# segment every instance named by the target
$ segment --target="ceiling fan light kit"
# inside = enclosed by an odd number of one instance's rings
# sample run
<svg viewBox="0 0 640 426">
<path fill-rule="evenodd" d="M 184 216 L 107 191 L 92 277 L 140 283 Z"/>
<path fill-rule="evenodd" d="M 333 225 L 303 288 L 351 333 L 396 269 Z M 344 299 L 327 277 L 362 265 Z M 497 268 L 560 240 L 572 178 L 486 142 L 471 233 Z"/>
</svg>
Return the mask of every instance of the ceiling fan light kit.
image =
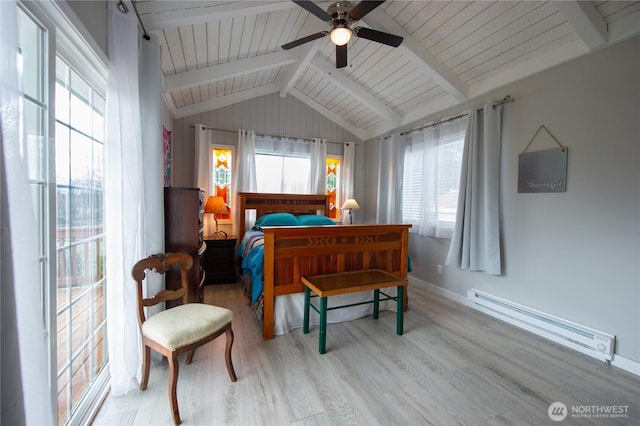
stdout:
<svg viewBox="0 0 640 426">
<path fill-rule="evenodd" d="M 359 37 L 397 48 L 403 41 L 402 37 L 364 27 L 351 28 L 352 24 L 361 19 L 385 1 L 362 1 L 354 6 L 349 1 L 340 1 L 333 3 L 328 7 L 326 12 L 314 3 L 310 1 L 292 0 L 298 5 L 322 20 L 328 22 L 331 26 L 331 31 L 324 31 L 304 37 L 281 46 L 285 50 L 291 49 L 300 45 L 323 37 L 329 33 L 331 42 L 336 45 L 336 68 L 342 68 L 347 66 L 347 44 L 353 36 Z"/>
<path fill-rule="evenodd" d="M 352 30 L 347 27 L 338 27 L 333 29 L 330 33 L 330 39 L 335 45 L 340 46 L 347 44 L 350 40 L 352 35 Z"/>
</svg>

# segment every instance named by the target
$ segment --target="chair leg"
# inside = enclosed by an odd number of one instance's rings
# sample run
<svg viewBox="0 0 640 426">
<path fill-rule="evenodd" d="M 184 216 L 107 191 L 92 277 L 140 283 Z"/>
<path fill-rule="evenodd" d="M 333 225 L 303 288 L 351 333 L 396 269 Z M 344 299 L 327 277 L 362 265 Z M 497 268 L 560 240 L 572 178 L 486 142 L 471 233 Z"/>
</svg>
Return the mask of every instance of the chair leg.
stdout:
<svg viewBox="0 0 640 426">
<path fill-rule="evenodd" d="M 225 357 L 227 369 L 232 382 L 236 382 L 237 380 L 236 374 L 233 366 L 231 354 L 234 338 L 234 334 L 230 323 L 228 328 L 225 332 L 226 336 L 226 344 Z"/>
<path fill-rule="evenodd" d="M 172 352 L 168 358 L 169 364 L 169 397 L 172 413 L 173 420 L 175 425 L 180 425 L 181 421 L 178 407 L 177 394 L 177 384 L 179 365 L 178 357 L 176 353 Z"/>
<path fill-rule="evenodd" d="M 151 350 L 149 346 L 143 345 L 143 361 L 142 378 L 140 386 L 140 391 L 144 391 L 147 387 L 149 377 L 150 367 L 150 354 Z"/>
<path fill-rule="evenodd" d="M 195 347 L 193 350 L 189 351 L 188 355 L 187 356 L 186 363 L 187 365 L 191 364 L 195 351 Z"/>
</svg>

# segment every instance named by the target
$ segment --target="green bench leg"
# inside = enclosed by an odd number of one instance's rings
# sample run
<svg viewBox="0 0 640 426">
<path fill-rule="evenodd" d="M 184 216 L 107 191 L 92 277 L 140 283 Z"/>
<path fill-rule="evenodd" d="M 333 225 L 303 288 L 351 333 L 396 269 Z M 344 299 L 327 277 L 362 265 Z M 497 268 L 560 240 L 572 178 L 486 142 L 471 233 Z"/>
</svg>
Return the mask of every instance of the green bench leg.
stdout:
<svg viewBox="0 0 640 426">
<path fill-rule="evenodd" d="M 373 319 L 377 320 L 379 317 L 379 296 L 380 292 L 379 288 L 374 290 Z"/>
<path fill-rule="evenodd" d="M 403 335 L 403 322 L 404 300 L 404 286 L 397 286 L 397 335 Z"/>
<path fill-rule="evenodd" d="M 319 343 L 319 353 L 323 355 L 326 351 L 326 337 L 327 315 L 327 297 L 320 297 L 320 320 Z"/>
<path fill-rule="evenodd" d="M 303 327 L 303 333 L 308 335 L 309 331 L 309 322 L 310 300 L 310 288 L 309 288 L 305 286 L 304 306 Z"/>
</svg>

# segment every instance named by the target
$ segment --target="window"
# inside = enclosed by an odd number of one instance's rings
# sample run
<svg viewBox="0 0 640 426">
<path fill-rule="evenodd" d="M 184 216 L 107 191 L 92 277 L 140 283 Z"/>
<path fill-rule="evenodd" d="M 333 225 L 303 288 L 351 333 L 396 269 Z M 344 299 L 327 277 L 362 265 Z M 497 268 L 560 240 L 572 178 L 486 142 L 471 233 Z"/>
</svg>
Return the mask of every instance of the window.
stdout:
<svg viewBox="0 0 640 426">
<path fill-rule="evenodd" d="M 268 193 L 278 193 L 305 194 L 309 192 L 310 166 L 311 168 L 309 140 L 262 136 L 256 136 L 256 162 L 257 192 Z M 333 144 L 333 151 L 325 158 L 326 170 L 326 193 L 329 197 L 329 218 L 336 220 L 340 220 L 340 202 L 339 198 L 341 178 L 341 160 L 340 156 L 342 144 Z"/>
<path fill-rule="evenodd" d="M 47 53 L 50 36 L 47 28 L 26 11 L 19 7 L 17 11 L 18 50 L 17 55 L 18 76 L 21 95 L 19 103 L 21 126 L 24 130 L 29 183 L 36 227 L 38 236 L 39 272 L 39 282 L 29 285 L 39 285 L 41 295 L 43 336 L 47 336 L 50 350 L 54 352 L 55 338 L 55 327 L 52 323 L 55 310 L 55 293 L 51 290 L 55 285 L 55 270 L 51 265 L 50 237 L 54 226 L 50 218 L 50 213 L 55 205 L 50 196 L 51 168 L 52 149 L 48 143 L 51 124 L 48 70 L 50 66 Z M 51 403 L 55 402 L 55 367 L 52 360 L 49 367 Z M 55 360 L 55 355 L 49 358 Z"/>
<path fill-rule="evenodd" d="M 309 158 L 280 155 L 256 154 L 256 162 L 257 192 L 270 193 L 280 193 L 303 194 L 308 192 L 309 183 L 309 172 L 310 162 Z"/>
<path fill-rule="evenodd" d="M 421 235 L 445 238 L 451 238 L 455 222 L 457 208 L 458 192 L 466 123 L 466 116 L 458 119 L 410 133 L 407 137 L 405 146 L 403 180 L 402 221 L 413 225 L 412 232 L 417 232 Z"/>
<path fill-rule="evenodd" d="M 106 88 L 106 71 L 75 30 L 54 2 L 29 2 L 19 5 L 17 18 L 19 43 L 18 59 L 20 86 L 22 96 L 20 108 L 27 142 L 29 177 L 39 237 L 40 281 L 42 293 L 43 325 L 50 342 L 51 403 L 57 403 L 57 424 L 85 423 L 94 404 L 107 385 L 107 364 L 105 296 L 105 240 L 103 224 L 103 151 L 105 98 L 95 84 L 98 80 Z M 82 72 L 77 72 L 68 57 L 77 62 Z"/>
<path fill-rule="evenodd" d="M 40 285 L 43 296 L 43 326 L 47 328 L 48 302 L 49 273 L 47 267 L 47 249 L 48 241 L 47 234 L 49 227 L 47 213 L 49 209 L 49 201 L 47 196 L 48 168 L 50 152 L 46 143 L 48 132 L 48 118 L 47 111 L 49 107 L 46 86 L 46 73 L 47 67 L 45 53 L 45 46 L 47 42 L 47 33 L 45 28 L 40 25 L 22 10 L 18 9 L 17 21 L 19 50 L 17 59 L 19 83 L 21 92 L 20 107 L 24 124 L 28 154 L 28 172 L 31 194 L 36 211 L 37 227 L 39 231 L 39 244 L 40 262 L 39 266 L 41 279 Z"/>
<path fill-rule="evenodd" d="M 341 176 L 340 171 L 341 162 L 340 158 L 332 157 L 327 157 L 326 162 L 327 167 L 326 174 L 327 178 L 326 193 L 329 197 L 329 208 L 330 206 L 329 216 L 331 219 L 338 220 L 340 219 L 340 203 L 339 194 L 340 180 Z"/>
<path fill-rule="evenodd" d="M 98 93 L 59 57 L 56 61 L 56 115 L 55 161 L 57 205 L 56 240 L 57 278 L 56 288 L 57 302 L 57 366 L 58 388 L 58 418 L 62 423 L 69 417 L 96 377 L 107 364 L 105 297 L 105 239 L 103 223 L 103 207 L 104 115 L 105 99 Z"/>
<path fill-rule="evenodd" d="M 229 214 L 217 214 L 216 219 L 229 219 L 232 217 L 231 208 L 231 191 L 233 155 L 232 148 L 226 147 L 213 147 L 213 158 L 212 162 L 213 166 L 213 180 L 215 191 L 215 195 L 223 198 L 225 203 L 229 208 Z"/>
<path fill-rule="evenodd" d="M 265 136 L 256 136 L 256 163 L 257 191 L 265 193 L 284 193 L 301 194 L 308 193 L 309 183 L 310 155 L 309 140 Z"/>
</svg>

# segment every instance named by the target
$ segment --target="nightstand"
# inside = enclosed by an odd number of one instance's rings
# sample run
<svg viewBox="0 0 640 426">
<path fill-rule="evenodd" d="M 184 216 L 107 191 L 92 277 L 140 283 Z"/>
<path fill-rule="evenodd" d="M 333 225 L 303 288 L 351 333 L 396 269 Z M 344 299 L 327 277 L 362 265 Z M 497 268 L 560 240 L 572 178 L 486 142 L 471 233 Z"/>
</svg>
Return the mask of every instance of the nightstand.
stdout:
<svg viewBox="0 0 640 426">
<path fill-rule="evenodd" d="M 236 238 L 232 237 L 225 239 L 209 239 L 205 235 L 206 249 L 202 257 L 202 263 L 205 274 L 205 279 L 204 284 L 211 284 L 232 283 L 236 283 L 235 254 Z"/>
</svg>

